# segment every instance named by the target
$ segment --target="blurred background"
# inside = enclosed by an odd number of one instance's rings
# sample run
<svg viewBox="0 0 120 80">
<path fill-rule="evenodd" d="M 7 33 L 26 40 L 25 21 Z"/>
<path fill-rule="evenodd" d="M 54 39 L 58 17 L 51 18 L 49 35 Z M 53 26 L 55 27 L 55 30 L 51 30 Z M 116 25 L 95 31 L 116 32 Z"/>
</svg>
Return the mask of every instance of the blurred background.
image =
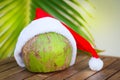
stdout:
<svg viewBox="0 0 120 80">
<path fill-rule="evenodd" d="M 45 0 L 0 0 L 0 59 L 4 59 L 4 58 L 13 56 L 15 47 L 17 40 L 18 37 L 22 29 L 27 26 L 30 22 L 34 20 L 35 14 L 35 9 L 37 8 L 41 8 L 56 18 L 65 23 L 75 31 L 81 35 L 92 44 L 96 51 L 101 52 L 101 50 L 106 50 L 100 54 L 102 55 L 117 56 L 119 56 L 120 58 L 120 47 L 119 49 L 120 41 L 120 35 L 119 37 L 120 31 L 119 33 L 120 27 L 119 28 L 120 24 L 120 8 L 119 6 L 120 0 L 49 0 L 51 1 Z"/>
<path fill-rule="evenodd" d="M 120 39 L 120 3 L 119 5 L 120 1 L 120 0 L 90 0 L 94 5 L 96 9 L 95 10 L 95 16 L 96 22 L 95 20 L 95 25 L 96 26 L 92 27 L 91 31 L 94 37 L 96 45 L 97 45 L 97 47 L 102 49 L 106 51 L 101 54 L 103 55 L 118 56 L 120 57 L 120 41 L 119 43 Z"/>
</svg>

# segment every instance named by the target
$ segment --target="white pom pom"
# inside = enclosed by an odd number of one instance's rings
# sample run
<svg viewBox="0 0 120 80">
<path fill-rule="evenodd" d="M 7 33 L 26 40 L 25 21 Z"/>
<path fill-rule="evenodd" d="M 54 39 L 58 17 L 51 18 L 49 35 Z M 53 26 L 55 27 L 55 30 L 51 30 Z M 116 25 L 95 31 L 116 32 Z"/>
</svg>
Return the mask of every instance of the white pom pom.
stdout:
<svg viewBox="0 0 120 80">
<path fill-rule="evenodd" d="M 96 58 L 92 57 L 89 61 L 89 66 L 91 70 L 98 71 L 102 69 L 103 67 L 103 62 L 100 58 Z"/>
</svg>

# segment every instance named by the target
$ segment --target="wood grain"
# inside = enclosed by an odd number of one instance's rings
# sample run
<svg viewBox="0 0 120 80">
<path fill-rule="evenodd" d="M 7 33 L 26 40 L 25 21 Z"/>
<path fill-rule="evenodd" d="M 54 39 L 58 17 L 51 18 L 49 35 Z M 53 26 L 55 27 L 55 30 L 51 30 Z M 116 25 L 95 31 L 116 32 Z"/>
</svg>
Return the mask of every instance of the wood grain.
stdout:
<svg viewBox="0 0 120 80">
<path fill-rule="evenodd" d="M 104 56 L 101 56 L 102 59 L 104 63 L 104 66 L 102 70 L 97 72 L 95 71 L 90 70 L 88 64 L 89 59 L 91 58 L 83 54 L 78 54 L 77 56 L 76 63 L 72 66 L 62 71 L 53 72 L 49 73 L 33 73 L 28 71 L 24 68 L 20 68 L 17 64 L 14 58 L 13 57 L 5 59 L 0 61 L 0 80 L 120 80 L 120 58 Z"/>
<path fill-rule="evenodd" d="M 87 67 L 87 68 L 77 73 L 69 78 L 65 79 L 68 80 L 83 80 L 91 76 L 92 75 L 93 75 L 98 72 L 94 71 L 93 71 L 88 68 L 90 67 Z M 112 58 L 105 58 L 103 57 L 102 59 L 105 64 L 103 69 L 118 59 Z M 101 69 L 101 71 L 102 71 L 102 70 Z"/>
<path fill-rule="evenodd" d="M 0 66 L 0 72 L 2 72 L 10 69 L 11 68 L 15 67 L 16 65 L 17 67 L 17 63 L 15 62 L 10 62 L 12 63 L 8 63 Z"/>
<path fill-rule="evenodd" d="M 116 72 L 120 70 L 120 59 L 119 59 L 115 61 L 110 65 L 103 70 L 93 75 L 86 80 L 104 80 L 115 74 Z M 109 62 L 109 61 L 108 60 L 108 62 Z"/>
<path fill-rule="evenodd" d="M 116 73 L 109 78 L 107 79 L 110 80 L 120 80 L 120 71 Z"/>
<path fill-rule="evenodd" d="M 17 73 L 24 70 L 23 68 L 18 67 L 14 67 L 6 71 L 0 73 L 0 79 L 3 79 Z"/>
<path fill-rule="evenodd" d="M 10 63 L 14 61 L 15 61 L 14 57 L 10 57 L 5 59 L 0 60 L 0 66 L 5 64 Z"/>
<path fill-rule="evenodd" d="M 22 80 L 27 77 L 29 77 L 33 75 L 35 75 L 35 73 L 32 73 L 25 70 L 18 72 L 14 74 L 12 74 L 12 75 L 5 78 L 3 79 L 6 80 Z"/>
<path fill-rule="evenodd" d="M 66 79 L 65 78 L 73 75 L 79 71 L 77 70 L 81 70 L 85 68 L 86 68 L 87 65 L 85 64 L 88 64 L 83 61 L 90 59 L 89 58 L 88 56 L 77 56 L 77 59 L 75 65 L 70 67 L 67 69 L 58 73 L 56 73 L 56 74 L 45 79 L 46 80 L 57 80 L 55 79 L 60 80 Z M 61 76 L 62 76 L 62 77 L 61 78 Z"/>
</svg>

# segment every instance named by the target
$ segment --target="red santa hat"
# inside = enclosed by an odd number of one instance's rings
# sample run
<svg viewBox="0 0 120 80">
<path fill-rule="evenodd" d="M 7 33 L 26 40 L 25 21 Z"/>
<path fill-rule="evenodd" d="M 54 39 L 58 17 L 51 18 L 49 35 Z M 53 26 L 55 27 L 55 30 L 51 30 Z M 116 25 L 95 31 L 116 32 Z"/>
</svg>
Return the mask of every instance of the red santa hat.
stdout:
<svg viewBox="0 0 120 80">
<path fill-rule="evenodd" d="M 24 67 L 25 67 L 24 63 L 21 57 L 21 52 L 22 48 L 27 41 L 33 37 L 38 34 L 49 32 L 55 32 L 60 34 L 66 37 L 70 42 L 72 46 L 73 51 L 72 53 L 72 57 L 71 61 L 70 66 L 74 64 L 75 62 L 76 57 L 77 49 L 89 52 L 90 54 L 91 52 L 92 57 L 89 61 L 89 66 L 91 70 L 93 70 L 98 71 L 102 69 L 103 65 L 103 61 L 101 60 L 96 52 L 89 42 L 86 40 L 80 35 L 73 30 L 69 27 L 63 23 L 56 19 L 52 16 L 43 10 L 39 8 L 37 8 L 36 11 L 36 16 L 34 21 L 33 21 L 25 28 L 23 30 L 20 34 L 19 38 L 18 39 L 18 43 L 17 41 L 16 47 L 14 52 L 14 56 L 19 66 Z"/>
</svg>

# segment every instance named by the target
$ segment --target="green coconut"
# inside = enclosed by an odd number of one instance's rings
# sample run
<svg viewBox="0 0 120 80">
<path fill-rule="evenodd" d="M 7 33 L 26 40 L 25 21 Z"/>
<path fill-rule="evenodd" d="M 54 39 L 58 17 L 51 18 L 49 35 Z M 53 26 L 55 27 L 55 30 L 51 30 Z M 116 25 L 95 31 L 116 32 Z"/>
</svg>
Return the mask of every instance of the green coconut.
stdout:
<svg viewBox="0 0 120 80">
<path fill-rule="evenodd" d="M 22 49 L 22 57 L 25 65 L 28 70 L 32 72 L 51 72 L 56 71 L 63 70 L 69 67 L 71 61 L 72 55 L 72 46 L 67 38 L 60 34 L 53 32 L 48 32 L 50 33 L 45 33 L 34 36 L 33 38 L 26 42 Z"/>
</svg>

